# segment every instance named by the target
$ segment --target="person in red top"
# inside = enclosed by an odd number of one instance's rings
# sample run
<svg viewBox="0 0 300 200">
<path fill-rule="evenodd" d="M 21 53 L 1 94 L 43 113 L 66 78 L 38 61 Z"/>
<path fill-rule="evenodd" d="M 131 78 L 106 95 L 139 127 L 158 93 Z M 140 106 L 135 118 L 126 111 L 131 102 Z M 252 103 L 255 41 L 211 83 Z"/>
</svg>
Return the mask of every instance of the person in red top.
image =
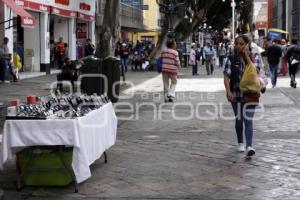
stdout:
<svg viewBox="0 0 300 200">
<path fill-rule="evenodd" d="M 56 53 L 58 68 L 61 69 L 62 67 L 65 55 L 65 43 L 63 42 L 63 38 L 61 37 L 60 36 L 59 41 L 56 45 Z"/>
<path fill-rule="evenodd" d="M 167 48 L 161 52 L 162 64 L 162 73 L 164 92 L 164 96 L 165 102 L 174 102 L 175 94 L 175 90 L 177 83 L 177 74 L 181 67 L 180 62 L 179 55 L 176 49 L 177 47 L 176 42 L 172 40 L 168 40 L 170 41 L 167 41 Z M 169 83 L 171 79 L 171 86 Z"/>
</svg>

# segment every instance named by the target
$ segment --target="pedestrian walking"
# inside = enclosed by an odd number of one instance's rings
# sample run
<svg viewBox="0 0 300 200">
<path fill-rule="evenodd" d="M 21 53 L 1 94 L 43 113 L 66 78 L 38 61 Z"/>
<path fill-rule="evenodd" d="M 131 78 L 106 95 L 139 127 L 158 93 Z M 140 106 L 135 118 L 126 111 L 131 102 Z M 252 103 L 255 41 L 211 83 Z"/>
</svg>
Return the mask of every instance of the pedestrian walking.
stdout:
<svg viewBox="0 0 300 200">
<path fill-rule="evenodd" d="M 4 37 L 2 46 L 1 44 L 0 47 L 0 78 L 3 84 L 4 83 L 8 83 L 10 81 L 6 80 L 7 78 L 7 74 L 9 66 L 8 67 L 10 59 L 9 52 L 8 44 L 9 40 L 7 37 Z"/>
<path fill-rule="evenodd" d="M 17 76 L 16 75 L 14 68 L 15 70 L 15 68 L 12 57 L 12 54 L 9 53 L 8 56 L 9 54 L 8 65 L 8 71 L 10 76 L 7 77 L 10 82 L 11 76 L 13 80 L 13 82 L 17 82 L 18 80 Z"/>
<path fill-rule="evenodd" d="M 62 68 L 64 61 L 66 51 L 65 46 L 65 44 L 63 40 L 63 37 L 61 37 L 60 36 L 59 41 L 56 45 L 56 55 L 58 67 L 59 69 L 63 69 Z"/>
<path fill-rule="evenodd" d="M 122 43 L 120 51 L 120 55 L 122 67 L 122 73 L 123 75 L 126 71 L 127 73 L 128 68 L 127 67 L 129 56 L 129 51 L 128 47 L 126 43 Z"/>
<path fill-rule="evenodd" d="M 203 56 L 205 60 L 207 75 L 213 74 L 213 69 L 214 71 L 213 64 L 213 60 L 214 52 L 212 47 L 210 43 L 208 42 L 204 48 L 203 51 Z"/>
<path fill-rule="evenodd" d="M 290 86 L 294 88 L 296 88 L 297 84 L 296 79 L 296 75 L 297 69 L 299 65 L 300 57 L 300 50 L 297 46 L 297 40 L 293 38 L 291 46 L 288 49 L 286 55 L 286 60 L 288 61 L 289 65 L 289 75 L 291 80 L 290 82 Z"/>
<path fill-rule="evenodd" d="M 195 75 L 199 75 L 198 73 L 198 69 L 196 57 L 197 53 L 196 55 L 196 47 L 197 49 L 196 43 L 192 43 L 191 46 L 189 57 L 189 64 L 192 65 L 192 73 L 193 77 Z"/>
<path fill-rule="evenodd" d="M 224 62 L 224 60 L 226 56 L 226 48 L 225 48 L 223 43 L 222 43 L 218 51 L 219 61 L 219 68 L 223 68 Z"/>
<path fill-rule="evenodd" d="M 282 56 L 281 59 L 280 64 L 281 62 L 281 69 L 279 73 L 280 73 L 284 76 L 286 76 L 287 70 L 287 62 L 286 57 L 285 57 L 287 52 L 288 46 L 288 45 L 285 39 L 281 39 Z"/>
<path fill-rule="evenodd" d="M 177 85 L 177 74 L 181 67 L 180 63 L 179 54 L 176 49 L 177 49 L 176 41 L 170 40 L 168 41 L 167 42 L 167 48 L 165 49 L 161 52 L 162 64 L 162 75 L 164 91 L 164 96 L 165 102 L 174 102 L 176 85 Z M 170 83 L 171 80 L 171 85 Z"/>
<path fill-rule="evenodd" d="M 273 40 L 273 43 L 267 47 L 267 57 L 269 65 L 270 71 L 270 73 L 272 85 L 273 89 L 276 85 L 277 81 L 278 65 L 279 66 L 280 59 L 282 55 L 282 50 L 280 46 L 279 47 L 278 42 L 277 40 Z"/>
<path fill-rule="evenodd" d="M 255 154 L 255 150 L 252 146 L 253 130 L 253 119 L 255 111 L 255 105 L 248 102 L 246 98 L 247 96 L 240 91 L 240 83 L 243 73 L 250 62 L 252 63 L 249 50 L 250 41 L 248 37 L 244 35 L 241 35 L 235 39 L 235 50 L 233 54 L 229 56 L 225 65 L 224 72 L 224 83 L 226 90 L 226 95 L 229 102 L 231 103 L 235 117 L 235 127 L 237 138 L 238 146 L 237 150 L 240 152 L 244 152 L 246 149 L 246 155 L 251 156 Z M 244 144 L 243 133 L 243 129 L 245 129 L 246 147 Z M 251 101 L 258 101 L 256 99 Z"/>
</svg>

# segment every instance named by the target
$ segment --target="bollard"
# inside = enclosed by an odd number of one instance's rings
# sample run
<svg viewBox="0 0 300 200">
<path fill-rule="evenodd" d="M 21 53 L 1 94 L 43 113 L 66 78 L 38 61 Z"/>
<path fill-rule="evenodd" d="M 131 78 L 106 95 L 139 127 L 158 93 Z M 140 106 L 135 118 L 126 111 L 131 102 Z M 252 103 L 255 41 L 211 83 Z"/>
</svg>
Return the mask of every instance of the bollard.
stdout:
<svg viewBox="0 0 300 200">
<path fill-rule="evenodd" d="M 3 200 L 4 192 L 0 187 L 0 200 Z"/>
</svg>

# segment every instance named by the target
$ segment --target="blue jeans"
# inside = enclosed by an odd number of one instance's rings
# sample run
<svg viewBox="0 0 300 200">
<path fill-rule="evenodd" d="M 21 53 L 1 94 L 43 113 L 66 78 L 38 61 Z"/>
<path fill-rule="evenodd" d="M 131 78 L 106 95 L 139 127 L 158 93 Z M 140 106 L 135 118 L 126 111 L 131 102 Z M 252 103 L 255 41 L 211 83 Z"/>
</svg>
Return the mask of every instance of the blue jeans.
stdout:
<svg viewBox="0 0 300 200">
<path fill-rule="evenodd" d="M 232 102 L 232 107 L 236 118 L 235 123 L 235 128 L 237 136 L 237 139 L 238 143 L 243 143 L 243 124 L 244 122 L 245 129 L 246 143 L 246 147 L 250 146 L 251 147 L 252 146 L 253 130 L 253 119 L 255 111 L 255 105 L 245 105 L 244 103 L 240 102 Z"/>
<path fill-rule="evenodd" d="M 126 72 L 127 72 L 128 68 L 127 70 L 128 59 L 129 61 L 128 57 L 123 57 L 125 58 L 121 58 L 122 69 Z"/>
<path fill-rule="evenodd" d="M 192 75 L 196 75 L 198 72 L 198 68 L 197 64 L 193 65 L 192 66 Z"/>
<path fill-rule="evenodd" d="M 270 71 L 271 81 L 273 86 L 276 86 L 277 80 L 277 74 L 278 68 L 278 64 L 269 64 Z"/>
</svg>

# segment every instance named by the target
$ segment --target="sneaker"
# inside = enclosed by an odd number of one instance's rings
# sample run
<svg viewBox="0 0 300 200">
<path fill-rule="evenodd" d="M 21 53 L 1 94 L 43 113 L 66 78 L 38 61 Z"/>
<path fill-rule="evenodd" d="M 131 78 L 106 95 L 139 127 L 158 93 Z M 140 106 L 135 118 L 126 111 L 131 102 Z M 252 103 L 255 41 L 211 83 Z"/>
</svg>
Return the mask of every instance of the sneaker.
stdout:
<svg viewBox="0 0 300 200">
<path fill-rule="evenodd" d="M 239 143 L 237 149 L 238 152 L 244 152 L 245 151 L 245 147 L 243 143 Z"/>
<path fill-rule="evenodd" d="M 247 150 L 246 155 L 249 157 L 253 156 L 255 153 L 255 149 L 250 146 L 246 148 L 248 149 Z"/>
<path fill-rule="evenodd" d="M 168 102 L 174 103 L 174 100 L 171 98 L 169 98 Z"/>
</svg>

